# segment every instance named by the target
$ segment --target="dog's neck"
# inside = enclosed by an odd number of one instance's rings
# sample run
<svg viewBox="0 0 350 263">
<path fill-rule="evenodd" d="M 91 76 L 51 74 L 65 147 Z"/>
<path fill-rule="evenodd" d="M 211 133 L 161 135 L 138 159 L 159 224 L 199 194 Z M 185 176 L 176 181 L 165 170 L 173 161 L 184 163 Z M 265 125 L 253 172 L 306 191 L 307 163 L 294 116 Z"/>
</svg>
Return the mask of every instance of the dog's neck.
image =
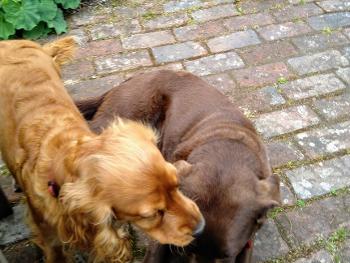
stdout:
<svg viewBox="0 0 350 263">
<path fill-rule="evenodd" d="M 76 135 L 65 141 L 63 139 L 61 144 L 57 147 L 55 155 L 51 157 L 51 166 L 48 172 L 48 183 L 50 180 L 53 185 L 57 184 L 58 188 L 65 183 L 75 181 L 78 174 L 78 167 L 79 159 L 88 152 L 84 150 L 84 140 L 89 140 L 90 136 L 82 136 L 82 134 L 76 134 Z"/>
</svg>

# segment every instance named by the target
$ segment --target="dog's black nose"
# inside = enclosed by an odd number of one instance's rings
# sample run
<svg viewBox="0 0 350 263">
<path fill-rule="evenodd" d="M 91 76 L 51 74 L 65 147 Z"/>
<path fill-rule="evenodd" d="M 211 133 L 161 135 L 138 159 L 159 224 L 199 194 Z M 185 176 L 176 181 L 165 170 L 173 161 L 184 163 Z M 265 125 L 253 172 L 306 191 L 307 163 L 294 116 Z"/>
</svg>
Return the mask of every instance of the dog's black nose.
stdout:
<svg viewBox="0 0 350 263">
<path fill-rule="evenodd" d="M 205 220 L 202 216 L 202 218 L 196 227 L 196 228 L 193 232 L 193 236 L 196 237 L 198 237 L 203 231 L 205 227 Z"/>
</svg>

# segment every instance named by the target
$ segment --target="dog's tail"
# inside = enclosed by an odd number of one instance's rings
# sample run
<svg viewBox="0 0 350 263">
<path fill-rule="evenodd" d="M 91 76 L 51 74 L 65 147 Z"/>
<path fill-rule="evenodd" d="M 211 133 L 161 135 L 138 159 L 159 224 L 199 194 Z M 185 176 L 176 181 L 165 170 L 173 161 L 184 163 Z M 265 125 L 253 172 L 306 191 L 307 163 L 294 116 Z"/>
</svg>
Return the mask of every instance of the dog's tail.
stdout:
<svg viewBox="0 0 350 263">
<path fill-rule="evenodd" d="M 79 100 L 75 101 L 75 104 L 85 119 L 89 121 L 89 120 L 93 120 L 92 119 L 100 106 L 103 103 L 106 93 L 100 96 L 88 98 L 83 100 Z"/>
</svg>

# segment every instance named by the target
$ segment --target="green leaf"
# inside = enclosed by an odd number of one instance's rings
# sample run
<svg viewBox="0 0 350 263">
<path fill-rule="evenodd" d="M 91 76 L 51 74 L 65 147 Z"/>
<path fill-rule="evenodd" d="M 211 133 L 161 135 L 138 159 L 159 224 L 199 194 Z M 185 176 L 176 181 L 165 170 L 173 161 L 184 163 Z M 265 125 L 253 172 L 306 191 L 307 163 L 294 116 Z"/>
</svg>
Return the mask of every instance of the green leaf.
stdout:
<svg viewBox="0 0 350 263">
<path fill-rule="evenodd" d="M 56 33 L 59 34 L 66 32 L 67 32 L 67 24 L 65 20 L 64 19 L 63 13 L 61 9 L 57 9 L 57 12 L 55 17 L 53 20 L 47 21 L 48 26 L 51 28 L 55 29 Z"/>
<path fill-rule="evenodd" d="M 39 4 L 38 0 L 24 0 L 20 2 L 16 2 L 13 0 L 9 0 L 3 3 L 3 9 L 5 12 L 5 19 L 14 25 L 16 29 L 21 29 L 30 30 L 34 28 L 40 21 L 40 15 L 38 11 L 39 9 Z"/>
<path fill-rule="evenodd" d="M 23 34 L 24 37 L 30 39 L 35 40 L 41 37 L 45 37 L 51 30 L 52 29 L 47 28 L 47 26 L 45 22 L 40 22 L 38 25 L 31 30 L 29 31 L 24 31 Z"/>
<path fill-rule="evenodd" d="M 9 39 L 7 38 L 15 33 L 15 29 L 13 25 L 5 20 L 4 15 L 1 11 L 0 14 L 0 39 Z"/>
<path fill-rule="evenodd" d="M 54 1 L 58 4 L 61 4 L 62 5 L 64 9 L 76 9 L 80 4 L 80 0 L 56 0 Z"/>
<path fill-rule="evenodd" d="M 57 13 L 57 4 L 52 0 L 40 0 L 39 9 L 38 11 L 42 21 L 48 21 L 54 19 Z"/>
</svg>

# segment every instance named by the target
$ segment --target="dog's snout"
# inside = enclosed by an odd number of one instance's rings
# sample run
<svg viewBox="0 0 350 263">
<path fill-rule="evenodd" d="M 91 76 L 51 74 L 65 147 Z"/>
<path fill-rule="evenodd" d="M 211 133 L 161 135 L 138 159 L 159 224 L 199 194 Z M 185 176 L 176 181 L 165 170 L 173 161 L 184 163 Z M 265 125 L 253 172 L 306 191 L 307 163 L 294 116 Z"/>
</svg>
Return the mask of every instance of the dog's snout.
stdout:
<svg viewBox="0 0 350 263">
<path fill-rule="evenodd" d="M 193 236 L 197 237 L 198 236 L 202 233 L 205 227 L 205 220 L 202 216 L 194 231 L 193 232 Z"/>
</svg>

